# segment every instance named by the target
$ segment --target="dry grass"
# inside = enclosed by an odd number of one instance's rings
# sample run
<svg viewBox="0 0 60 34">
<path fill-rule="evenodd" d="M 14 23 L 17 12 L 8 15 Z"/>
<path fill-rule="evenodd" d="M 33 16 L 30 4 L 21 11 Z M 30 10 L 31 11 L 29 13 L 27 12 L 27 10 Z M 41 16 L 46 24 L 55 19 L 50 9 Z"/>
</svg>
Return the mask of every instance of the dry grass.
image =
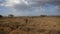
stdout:
<svg viewBox="0 0 60 34">
<path fill-rule="evenodd" d="M 24 17 L 17 17 L 11 18 L 5 17 L 2 19 L 0 19 L 0 34 L 60 34 L 60 17 L 26 17 L 28 18 Z"/>
</svg>

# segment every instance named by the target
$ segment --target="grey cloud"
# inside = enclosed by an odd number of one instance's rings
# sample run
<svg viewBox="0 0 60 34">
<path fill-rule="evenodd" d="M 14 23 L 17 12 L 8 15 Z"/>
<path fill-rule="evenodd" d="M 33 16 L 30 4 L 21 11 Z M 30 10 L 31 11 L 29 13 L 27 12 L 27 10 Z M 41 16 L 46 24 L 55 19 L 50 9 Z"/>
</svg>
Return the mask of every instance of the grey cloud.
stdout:
<svg viewBox="0 0 60 34">
<path fill-rule="evenodd" d="M 41 6 L 43 8 L 46 4 L 50 4 L 56 6 L 60 5 L 60 0 L 27 0 L 25 1 L 29 1 L 27 2 L 31 5 L 27 5 L 23 3 L 24 4 L 14 5 L 13 9 L 14 8 L 18 10 L 29 10 L 36 9 L 36 8 Z"/>
<path fill-rule="evenodd" d="M 22 4 L 16 5 L 15 4 L 13 8 L 21 10 L 23 9 L 24 10 L 28 10 L 33 8 L 34 6 L 34 8 L 37 7 L 35 8 L 42 6 L 40 7 L 44 7 L 46 4 L 57 5 L 57 6 L 60 5 L 60 0 L 27 0 L 25 1 L 29 1 L 27 2 L 31 5 L 27 5 L 22 2 Z M 0 3 L 6 2 L 5 1 L 5 0 L 1 0 Z"/>
<path fill-rule="evenodd" d="M 60 0 L 31 0 L 31 2 L 34 2 L 38 4 L 43 4 L 47 3 L 54 4 L 59 4 L 60 2 Z"/>
<path fill-rule="evenodd" d="M 4 0 L 0 0 L 0 4 L 3 3 L 7 2 Z"/>
<path fill-rule="evenodd" d="M 11 7 L 19 11 L 31 11 L 36 9 L 36 10 L 40 8 L 40 7 L 43 8 L 48 5 L 45 4 L 50 4 L 55 6 L 59 6 L 60 4 L 60 0 L 25 0 L 30 4 L 28 5 L 27 5 L 22 2 L 22 4 L 17 4 L 13 6 L 15 7 Z"/>
<path fill-rule="evenodd" d="M 29 10 L 31 7 L 24 4 L 22 5 L 16 5 L 15 4 L 14 9 L 23 10 L 21 11 Z"/>
<path fill-rule="evenodd" d="M 27 5 L 26 4 L 22 2 L 22 4 L 16 4 L 12 8 L 16 9 L 16 12 L 15 13 L 13 12 L 14 14 L 16 14 L 16 15 L 25 15 L 25 16 L 28 15 L 29 16 L 29 15 L 39 15 L 42 14 L 42 13 L 45 14 L 46 13 L 47 14 L 48 13 L 48 14 L 51 14 L 51 13 L 53 14 L 54 13 L 54 14 L 56 13 L 59 14 L 60 12 L 57 12 L 57 11 L 60 11 L 60 0 L 26 0 L 29 3 L 29 5 Z M 46 6 L 52 7 L 50 6 L 49 5 L 53 5 L 54 7 L 53 8 L 57 6 L 57 8 L 56 9 L 55 8 L 53 12 L 52 11 L 50 12 L 50 11 L 47 12 L 47 11 L 44 10 L 47 8 L 48 11 L 48 8 Z M 0 1 L 0 3 L 4 3 L 5 1 L 3 2 Z M 10 9 L 12 9 L 9 7 Z M 25 11 L 23 12 L 23 11 Z M 48 4 L 48 5 L 47 5 Z M 50 10 L 50 9 L 49 9 Z M 55 11 L 56 10 L 56 11 Z M 19 12 L 18 11 L 19 11 Z M 54 11 L 55 11 L 55 12 Z M 17 12 L 18 12 L 18 13 Z"/>
</svg>

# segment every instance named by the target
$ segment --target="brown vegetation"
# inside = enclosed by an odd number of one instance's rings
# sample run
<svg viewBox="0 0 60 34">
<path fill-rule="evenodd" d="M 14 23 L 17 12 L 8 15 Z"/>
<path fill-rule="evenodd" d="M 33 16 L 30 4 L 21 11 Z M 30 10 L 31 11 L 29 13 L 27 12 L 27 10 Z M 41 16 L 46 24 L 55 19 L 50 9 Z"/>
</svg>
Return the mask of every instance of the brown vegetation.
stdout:
<svg viewBox="0 0 60 34">
<path fill-rule="evenodd" d="M 7 17 L 3 17 L 3 19 L 0 19 L 0 34 L 60 34 L 60 17 L 49 17 L 45 16 L 47 17 L 12 17 L 14 18 Z"/>
</svg>

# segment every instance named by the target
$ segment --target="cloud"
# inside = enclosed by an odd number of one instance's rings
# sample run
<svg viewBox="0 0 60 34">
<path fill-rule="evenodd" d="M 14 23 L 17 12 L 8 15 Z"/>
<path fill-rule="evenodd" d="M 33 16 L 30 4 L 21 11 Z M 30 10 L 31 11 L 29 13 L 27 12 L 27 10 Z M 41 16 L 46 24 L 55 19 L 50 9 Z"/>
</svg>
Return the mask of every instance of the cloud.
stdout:
<svg viewBox="0 0 60 34">
<path fill-rule="evenodd" d="M 9 11 L 12 13 L 13 10 L 13 14 L 15 14 L 15 15 L 25 15 L 26 16 L 26 15 L 40 15 L 40 14 L 49 14 L 50 15 L 52 13 L 52 14 L 59 14 L 60 12 L 59 11 L 60 11 L 60 0 L 2 0 L 0 1 L 0 6 L 3 6 L 10 9 Z M 11 10 L 11 11 L 10 10 Z"/>
<path fill-rule="evenodd" d="M 4 0 L 7 2 L 2 2 L 1 5 L 2 6 L 10 7 L 16 9 L 21 10 L 19 9 L 24 10 L 28 10 L 33 8 L 34 7 L 35 8 L 36 6 L 36 8 L 41 6 L 43 8 L 46 4 L 55 5 L 53 6 L 57 5 L 56 6 L 60 5 L 59 2 L 60 4 L 60 0 Z"/>
</svg>

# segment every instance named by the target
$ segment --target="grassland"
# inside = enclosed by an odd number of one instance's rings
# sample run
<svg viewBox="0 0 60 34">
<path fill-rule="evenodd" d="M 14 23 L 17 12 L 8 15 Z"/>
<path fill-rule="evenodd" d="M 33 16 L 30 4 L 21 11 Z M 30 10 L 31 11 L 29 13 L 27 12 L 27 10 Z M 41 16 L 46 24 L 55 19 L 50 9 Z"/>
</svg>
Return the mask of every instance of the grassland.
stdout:
<svg viewBox="0 0 60 34">
<path fill-rule="evenodd" d="M 45 17 L 36 16 L 32 17 L 15 17 L 9 18 L 11 17 L 6 17 L 0 18 L 0 34 L 60 34 L 60 17 L 55 17 L 57 16 L 53 17 L 55 16 Z"/>
</svg>

